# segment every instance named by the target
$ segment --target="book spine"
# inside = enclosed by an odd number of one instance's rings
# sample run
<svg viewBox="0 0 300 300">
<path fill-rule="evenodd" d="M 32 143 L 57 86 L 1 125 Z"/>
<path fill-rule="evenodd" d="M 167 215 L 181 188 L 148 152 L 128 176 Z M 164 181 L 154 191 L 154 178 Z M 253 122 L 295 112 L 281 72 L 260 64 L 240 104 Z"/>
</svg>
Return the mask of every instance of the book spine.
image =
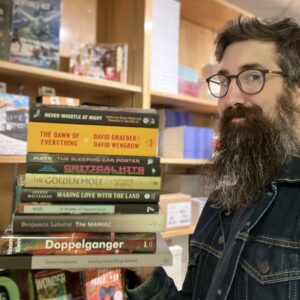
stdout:
<svg viewBox="0 0 300 300">
<path fill-rule="evenodd" d="M 70 189 L 75 188 L 90 189 L 88 188 L 109 189 L 127 189 L 160 190 L 161 177 L 157 176 L 145 176 L 141 177 L 135 176 L 117 176 L 95 175 L 86 175 L 52 174 L 40 174 L 26 173 L 24 183 L 25 187 L 35 187 L 58 188 L 60 187 Z"/>
<path fill-rule="evenodd" d="M 109 214 L 99 215 L 101 214 L 94 215 L 90 214 L 72 215 L 61 215 L 57 214 L 47 215 L 36 215 L 14 214 L 12 222 L 13 233 L 21 233 L 54 232 L 125 232 L 129 233 L 136 232 L 160 232 L 164 230 L 165 222 L 165 218 L 163 214 L 115 214 L 107 215 Z"/>
<path fill-rule="evenodd" d="M 156 233 L 121 233 L 117 234 L 105 233 L 98 234 L 78 233 L 62 234 L 51 235 L 47 234 L 42 236 L 38 235 L 4 235 L 0 237 L 0 243 L 1 255 L 14 255 L 19 254 L 42 255 L 59 255 L 82 254 L 134 253 L 153 253 L 156 249 Z"/>
<path fill-rule="evenodd" d="M 147 128 L 116 126 L 108 126 L 98 125 L 96 126 L 77 124 L 47 123 L 35 122 L 29 122 L 28 127 L 28 131 L 27 152 L 60 153 L 91 154 L 105 155 L 144 156 L 156 156 L 158 136 L 158 130 L 155 128 Z"/>
<path fill-rule="evenodd" d="M 54 163 L 69 164 L 90 164 L 113 165 L 120 165 L 133 166 L 137 165 L 150 166 L 156 167 L 160 166 L 160 158 L 155 156 L 151 156 L 147 157 L 142 156 L 106 155 L 90 155 L 86 154 L 82 155 L 81 154 L 65 153 L 49 153 L 27 152 L 26 163 L 37 163 L 50 164 Z"/>
<path fill-rule="evenodd" d="M 79 189 L 54 189 L 32 188 L 21 188 L 17 190 L 17 196 L 20 201 L 33 202 L 31 201 L 42 202 L 95 202 L 99 203 L 104 202 L 114 202 L 119 203 L 125 202 L 136 203 L 140 202 L 155 203 L 159 201 L 160 191 L 151 190 L 115 190 Z"/>
<path fill-rule="evenodd" d="M 101 204 L 103 205 L 95 204 L 74 204 L 76 205 L 68 204 L 53 204 L 49 202 L 48 203 L 24 202 L 20 202 L 18 205 L 18 213 L 21 214 L 113 214 L 117 213 L 128 214 L 149 214 L 158 213 L 159 209 L 158 204 L 134 204 L 136 205 L 128 204 Z"/>
<path fill-rule="evenodd" d="M 172 265 L 172 257 L 171 253 L 166 251 L 161 253 L 146 253 L 114 254 L 109 254 L 99 255 L 95 254 L 79 255 L 38 255 L 28 256 L 0 256 L 0 264 L 1 268 L 18 270 L 19 269 L 59 269 L 66 268 L 64 269 L 72 268 L 76 269 L 91 268 L 115 268 L 142 267 L 163 266 Z"/>
<path fill-rule="evenodd" d="M 115 175 L 138 176 L 160 176 L 160 166 L 144 165 L 136 165 L 110 164 L 76 164 L 48 163 L 47 164 L 41 163 L 36 163 L 30 162 L 26 164 L 26 172 L 29 173 L 54 174 L 82 174 L 105 175 Z"/>
<path fill-rule="evenodd" d="M 39 105 L 31 107 L 29 117 L 31 122 L 42 122 L 65 123 L 85 124 L 94 125 L 119 126 L 135 127 L 158 128 L 158 115 L 155 111 L 137 110 L 121 110 L 113 109 L 115 110 L 93 107 L 77 107 L 77 108 L 62 106 L 56 107 Z"/>
</svg>

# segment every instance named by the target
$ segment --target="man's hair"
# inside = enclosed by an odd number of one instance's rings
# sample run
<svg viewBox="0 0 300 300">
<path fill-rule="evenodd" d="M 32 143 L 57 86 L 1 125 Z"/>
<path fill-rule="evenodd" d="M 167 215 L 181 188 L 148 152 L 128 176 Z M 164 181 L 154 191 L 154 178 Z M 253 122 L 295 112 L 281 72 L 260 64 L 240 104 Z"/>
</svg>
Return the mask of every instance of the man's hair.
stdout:
<svg viewBox="0 0 300 300">
<path fill-rule="evenodd" d="M 250 40 L 254 40 L 266 42 L 271 42 L 275 43 L 278 57 L 278 61 L 277 62 L 283 73 L 287 75 L 286 80 L 287 87 L 292 88 L 300 85 L 300 25 L 290 18 L 276 19 L 266 19 L 260 20 L 253 17 L 240 17 L 235 20 L 230 20 L 220 32 L 217 37 L 215 42 L 216 44 L 216 49 L 215 53 L 217 61 L 220 62 L 223 57 L 225 49 L 232 43 Z"/>
</svg>

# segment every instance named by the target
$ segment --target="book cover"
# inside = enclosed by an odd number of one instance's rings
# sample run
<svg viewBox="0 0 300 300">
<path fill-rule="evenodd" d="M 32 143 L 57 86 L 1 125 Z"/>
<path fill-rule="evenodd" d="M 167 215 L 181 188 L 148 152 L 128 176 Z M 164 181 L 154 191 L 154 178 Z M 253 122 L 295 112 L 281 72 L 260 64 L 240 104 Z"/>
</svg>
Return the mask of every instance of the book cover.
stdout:
<svg viewBox="0 0 300 300">
<path fill-rule="evenodd" d="M 71 215 L 49 214 L 48 215 L 18 214 L 14 213 L 12 217 L 12 233 L 21 233 L 62 232 L 118 232 L 123 233 L 144 232 L 163 232 L 165 225 L 165 214 L 109 214 L 89 214 Z"/>
<path fill-rule="evenodd" d="M 0 60 L 8 60 L 9 55 L 10 35 L 11 18 L 12 12 L 12 1 L 10 0 L 0 0 Z"/>
<path fill-rule="evenodd" d="M 20 202 L 17 206 L 17 213 L 22 214 L 113 214 L 117 213 L 126 214 L 149 214 L 158 213 L 159 208 L 157 204 L 147 203 L 149 204 L 143 203 L 134 204 L 128 203 L 122 203 L 114 204 L 110 203 L 96 204 L 85 204 L 81 203 L 71 204 L 70 203 L 58 204 L 50 202 Z"/>
<path fill-rule="evenodd" d="M 12 25 L 12 33 L 10 49 L 10 55 L 9 60 L 13 62 L 45 68 L 52 69 L 58 69 L 59 65 L 59 33 L 60 29 L 61 1 L 59 0 L 13 0 Z"/>
<path fill-rule="evenodd" d="M 6 269 L 10 269 L 12 268 L 17 270 L 28 269 L 72 269 L 95 268 L 117 268 L 140 267 L 161 266 L 172 265 L 172 256 L 164 239 L 159 235 L 157 235 L 157 248 L 155 253 L 146 253 L 114 254 L 102 254 L 62 255 L 20 255 L 14 256 L 0 255 L 0 267 Z"/>
<path fill-rule="evenodd" d="M 3 255 L 59 255 L 86 254 L 111 254 L 134 253 L 153 253 L 156 249 L 156 233 L 83 233 L 58 233 L 29 234 L 23 235 L 21 234 L 15 235 L 7 233 L 0 236 L 0 254 Z"/>
<path fill-rule="evenodd" d="M 127 68 L 128 52 L 128 48 L 127 44 L 118 43 L 114 44 L 74 44 L 72 45 L 69 69 L 71 73 L 78 75 L 93 77 L 101 79 L 111 80 L 126 83 L 127 81 Z"/>
<path fill-rule="evenodd" d="M 125 202 L 136 203 L 142 202 L 149 203 L 156 203 L 159 201 L 160 191 L 158 190 L 117 190 L 95 189 L 65 189 L 61 188 L 57 189 L 53 188 L 25 188 L 21 186 L 16 186 L 16 192 L 17 202 L 24 201 L 30 202 L 34 201 L 39 202 L 79 202 L 84 203 L 88 202 L 97 203 L 109 203 L 107 202 L 121 203 Z"/>
<path fill-rule="evenodd" d="M 49 105 L 42 105 L 38 104 L 31 107 L 30 112 L 30 121 L 35 122 L 71 123 L 98 125 L 120 126 L 137 127 L 158 128 L 158 112 L 154 109 L 128 108 L 122 108 L 102 106 L 83 105 L 79 106 L 67 106 L 61 105 L 57 106 Z"/>
<path fill-rule="evenodd" d="M 25 187 L 34 187 L 57 188 L 65 188 L 70 189 L 74 188 L 91 189 L 95 188 L 100 189 L 126 189 L 128 190 L 133 189 L 156 190 L 160 190 L 161 178 L 160 176 L 121 176 L 93 175 L 81 175 L 59 174 L 43 174 L 25 173 L 25 181 L 24 183 Z"/>
<path fill-rule="evenodd" d="M 71 124 L 55 123 L 29 122 L 28 127 L 28 135 L 27 152 L 62 153 L 90 154 L 148 156 L 156 156 L 158 135 L 158 130 L 154 128 L 142 128 L 134 127 L 114 126 Z"/>
<path fill-rule="evenodd" d="M 27 128 L 28 120 L 29 100 L 30 100 L 28 96 L 9 94 L 0 92 L 0 155 L 26 155 Z"/>
<path fill-rule="evenodd" d="M 33 283 L 35 294 L 35 299 L 40 300 L 58 300 L 82 299 L 81 288 L 80 274 L 78 272 L 74 272 L 74 273 L 62 270 L 41 270 L 37 271 L 32 271 Z"/>
<path fill-rule="evenodd" d="M 110 299 L 121 300 L 125 298 L 122 275 L 121 269 L 92 269 L 84 271 L 84 276 L 85 292 L 86 300 L 112 300 Z"/>
</svg>

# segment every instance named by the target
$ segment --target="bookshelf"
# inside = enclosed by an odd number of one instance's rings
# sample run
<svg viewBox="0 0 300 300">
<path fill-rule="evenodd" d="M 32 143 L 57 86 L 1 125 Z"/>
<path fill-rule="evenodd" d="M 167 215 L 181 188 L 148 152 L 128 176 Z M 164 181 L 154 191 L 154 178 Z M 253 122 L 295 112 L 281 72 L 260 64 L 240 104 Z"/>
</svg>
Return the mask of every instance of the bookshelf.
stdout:
<svg viewBox="0 0 300 300">
<path fill-rule="evenodd" d="M 61 67 L 59 71 L 48 70 L 0 61 L 0 81 L 7 82 L 9 92 L 18 94 L 20 86 L 24 86 L 24 94 L 29 95 L 33 102 L 36 96 L 38 87 L 42 85 L 54 87 L 58 95 L 64 96 L 77 97 L 85 101 L 92 102 L 103 105 L 115 106 L 148 108 L 153 107 L 171 107 L 194 112 L 199 114 L 199 123 L 208 116 L 217 112 L 217 104 L 215 100 L 181 95 L 176 95 L 150 90 L 151 54 L 151 27 L 147 26 L 151 20 L 151 8 L 152 0 L 77 0 L 75 5 L 73 0 L 64 0 L 64 7 L 62 17 L 62 25 L 69 33 L 68 37 L 63 37 L 61 43 Z M 181 6 L 180 35 L 180 64 L 195 68 L 200 71 L 204 65 L 213 61 L 213 41 L 217 30 L 224 24 L 227 19 L 239 16 L 240 11 L 219 1 L 204 0 L 200 1 L 190 0 L 180 0 Z M 72 75 L 67 72 L 67 59 L 70 54 L 70 45 L 72 41 L 91 43 L 102 43 L 127 42 L 129 47 L 128 68 L 128 84 Z M 6 174 L 0 184 L 0 201 L 1 205 L 0 220 L 0 231 L 5 229 L 9 223 L 9 216 L 12 208 L 13 198 L 13 183 L 17 172 L 24 172 L 26 156 L 0 156 L 0 174 Z M 162 158 L 160 163 L 168 165 L 203 165 L 207 161 Z M 180 235 L 188 235 L 193 232 L 194 226 L 187 229 L 163 233 L 164 238 Z M 191 55 L 191 53 L 199 53 L 199 55 Z M 12 263 L 17 264 L 17 260 Z"/>
<path fill-rule="evenodd" d="M 195 225 L 190 225 L 192 226 L 183 229 L 179 229 L 175 230 L 166 231 L 162 233 L 162 237 L 166 239 L 169 238 L 175 237 L 177 236 L 190 235 L 194 232 L 195 228 Z"/>
<path fill-rule="evenodd" d="M 188 109 L 188 111 L 201 113 L 214 114 L 217 112 L 217 101 L 213 99 L 198 98 L 190 96 L 182 95 L 171 94 L 153 91 L 151 93 L 151 101 L 152 105 L 169 106 L 180 109 Z"/>
</svg>

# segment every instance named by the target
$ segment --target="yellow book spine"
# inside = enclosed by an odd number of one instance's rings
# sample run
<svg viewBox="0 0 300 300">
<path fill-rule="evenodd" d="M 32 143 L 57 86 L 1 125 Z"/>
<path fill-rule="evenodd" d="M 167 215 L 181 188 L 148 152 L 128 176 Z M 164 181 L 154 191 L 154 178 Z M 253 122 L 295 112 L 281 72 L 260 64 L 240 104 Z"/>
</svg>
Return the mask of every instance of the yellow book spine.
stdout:
<svg viewBox="0 0 300 300">
<path fill-rule="evenodd" d="M 157 150 L 158 130 L 155 128 L 144 128 L 116 126 L 89 125 L 77 124 L 49 123 L 35 122 L 29 122 L 28 126 L 27 147 L 27 152 L 62 153 L 113 155 L 148 156 L 156 156 Z"/>
<path fill-rule="evenodd" d="M 97 189 L 123 189 L 128 190 L 132 189 L 141 190 L 160 190 L 161 178 L 158 176 L 125 176 L 91 175 L 48 174 L 43 174 L 25 173 L 25 187 L 34 187 L 57 188 L 86 188 Z"/>
</svg>

